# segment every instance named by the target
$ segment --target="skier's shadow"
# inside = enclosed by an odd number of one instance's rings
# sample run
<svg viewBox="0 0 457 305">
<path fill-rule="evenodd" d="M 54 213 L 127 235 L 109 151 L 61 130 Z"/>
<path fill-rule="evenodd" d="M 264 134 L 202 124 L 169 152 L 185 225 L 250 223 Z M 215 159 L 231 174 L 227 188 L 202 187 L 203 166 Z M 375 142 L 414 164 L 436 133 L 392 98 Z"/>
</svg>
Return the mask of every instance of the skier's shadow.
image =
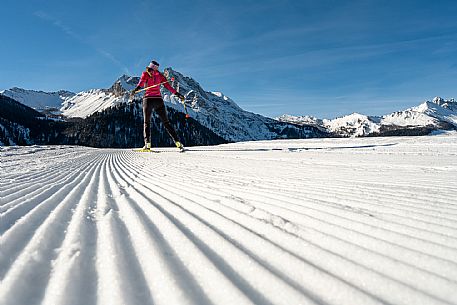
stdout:
<svg viewBox="0 0 457 305">
<path fill-rule="evenodd" d="M 354 149 L 361 149 L 381 147 L 385 147 L 394 146 L 399 143 L 389 143 L 387 144 L 380 144 L 364 145 L 342 146 L 337 146 L 315 147 L 299 147 L 277 148 L 232 148 L 215 148 L 213 149 L 209 148 L 205 149 L 197 148 L 186 148 L 186 151 L 192 152 L 193 151 L 198 152 L 202 151 L 209 152 L 213 151 L 218 152 L 222 151 L 225 152 L 258 152 L 279 151 L 283 151 L 296 152 L 312 150 L 331 150 Z"/>
</svg>

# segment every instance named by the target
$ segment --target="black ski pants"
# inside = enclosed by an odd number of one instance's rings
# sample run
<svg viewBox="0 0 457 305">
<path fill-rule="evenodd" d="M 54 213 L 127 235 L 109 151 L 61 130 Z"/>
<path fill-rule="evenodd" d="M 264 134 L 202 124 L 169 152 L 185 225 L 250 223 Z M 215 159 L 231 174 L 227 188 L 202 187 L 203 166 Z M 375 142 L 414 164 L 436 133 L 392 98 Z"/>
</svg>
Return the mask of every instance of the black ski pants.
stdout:
<svg viewBox="0 0 457 305">
<path fill-rule="evenodd" d="M 168 119 L 166 110 L 163 99 L 160 97 L 145 97 L 143 100 L 143 105 L 144 127 L 144 139 L 145 143 L 151 142 L 151 117 L 153 108 L 158 115 L 167 131 L 172 138 L 174 142 L 180 141 L 175 130 L 171 125 Z"/>
</svg>

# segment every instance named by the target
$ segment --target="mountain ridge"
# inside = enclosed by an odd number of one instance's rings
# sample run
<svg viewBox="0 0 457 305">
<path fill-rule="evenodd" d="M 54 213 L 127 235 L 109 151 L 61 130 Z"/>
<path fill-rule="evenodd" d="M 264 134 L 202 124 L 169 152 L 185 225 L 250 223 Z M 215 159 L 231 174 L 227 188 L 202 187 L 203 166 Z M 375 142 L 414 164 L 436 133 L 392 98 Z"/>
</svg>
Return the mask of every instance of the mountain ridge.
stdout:
<svg viewBox="0 0 457 305">
<path fill-rule="evenodd" d="M 170 79 L 174 79 L 170 83 L 179 91 L 184 93 L 192 91 L 194 97 L 188 101 L 185 111 L 181 101 L 165 89 L 161 88 L 163 98 L 168 109 L 173 109 L 183 113 L 187 110 L 189 116 L 224 139 L 229 142 L 270 139 L 301 138 L 326 136 L 325 132 L 312 126 L 299 126 L 285 122 L 282 122 L 243 110 L 231 99 L 222 93 L 205 91 L 197 81 L 170 68 L 166 68 L 163 73 Z M 93 89 L 77 93 L 70 97 L 62 100 L 61 114 L 67 118 L 86 118 L 91 115 L 109 108 L 129 103 L 129 93 L 139 81 L 138 77 L 122 75 L 107 89 Z M 139 94 L 136 99 L 137 102 L 143 96 Z"/>
<path fill-rule="evenodd" d="M 194 98 L 188 101 L 187 110 L 190 118 L 185 117 L 185 111 L 181 102 L 167 91 L 162 88 L 162 94 L 167 108 L 170 121 L 177 131 L 185 145 L 210 145 L 248 140 L 323 137 L 328 135 L 324 132 L 311 126 L 298 126 L 294 124 L 281 122 L 242 110 L 233 100 L 219 92 L 207 92 L 194 80 L 168 68 L 169 77 L 175 78 L 173 85 L 182 92 L 194 91 Z M 46 125 L 46 119 L 56 130 L 54 137 L 58 139 L 60 144 L 74 144 L 98 147 L 142 147 L 142 120 L 141 95 L 137 96 L 130 104 L 128 94 L 136 85 L 140 78 L 121 75 L 109 89 L 93 89 L 77 93 L 67 98 L 62 98 L 62 104 L 58 116 L 48 114 L 42 118 L 42 125 Z M 50 138 L 49 134 L 45 134 L 36 129 L 33 123 L 22 125 L 22 130 L 34 132 L 25 132 L 11 140 L 6 133 L 0 136 L 0 142 L 13 145 L 22 143 L 29 144 L 49 144 L 45 139 Z M 154 146 L 174 146 L 159 120 L 153 115 L 152 133 L 154 137 L 152 141 Z M 4 130 L 15 130 L 14 117 L 8 117 L 2 126 Z M 33 105 L 32 101 L 28 100 L 38 91 L 24 90 L 23 100 Z M 29 134 L 37 135 L 29 138 Z"/>
<path fill-rule="evenodd" d="M 221 92 L 204 90 L 197 81 L 170 68 L 165 68 L 164 73 L 171 81 L 172 86 L 182 93 L 191 92 L 184 108 L 182 103 L 166 89 L 161 88 L 162 95 L 168 110 L 172 109 L 182 113 L 187 112 L 190 117 L 222 138 L 229 142 L 294 138 L 393 135 L 398 131 L 399 135 L 406 133 L 422 135 L 437 129 L 457 129 L 457 104 L 454 99 L 447 100 L 437 97 L 418 106 L 380 116 L 371 116 L 355 113 L 330 120 L 317 118 L 310 116 L 297 116 L 285 115 L 275 118 L 270 118 L 244 110 L 231 99 Z M 42 112 L 52 107 L 60 117 L 66 119 L 79 118 L 83 119 L 111 108 L 129 104 L 129 93 L 139 81 L 139 77 L 124 74 L 119 77 L 110 88 L 102 89 L 92 89 L 78 93 L 62 90 L 50 93 L 16 88 L 5 90 L 0 93 L 27 105 L 39 105 Z M 43 106 L 44 97 L 53 104 Z M 135 97 L 135 102 L 140 102 L 142 94 Z M 60 108 L 55 106 L 60 102 Z"/>
<path fill-rule="evenodd" d="M 369 116 L 358 113 L 354 113 L 330 120 L 324 118 L 323 120 L 308 116 L 298 116 L 284 115 L 276 118 L 281 121 L 297 124 L 314 124 L 329 131 L 330 132 L 342 136 L 368 136 L 385 135 L 385 131 L 389 131 L 389 136 L 393 129 L 397 129 L 401 131 L 418 129 L 417 130 L 429 129 L 434 130 L 440 129 L 451 130 L 457 130 L 457 102 L 453 99 L 446 100 L 440 97 L 436 97 L 431 101 L 426 101 L 417 106 L 406 109 L 381 116 Z"/>
<path fill-rule="evenodd" d="M 12 88 L 0 91 L 0 94 L 6 96 L 15 100 L 29 107 L 37 110 L 42 111 L 50 109 L 56 109 L 60 110 L 64 101 L 74 96 L 75 93 L 65 90 L 61 90 L 53 92 L 47 92 L 39 90 L 30 90 L 17 87 Z"/>
</svg>

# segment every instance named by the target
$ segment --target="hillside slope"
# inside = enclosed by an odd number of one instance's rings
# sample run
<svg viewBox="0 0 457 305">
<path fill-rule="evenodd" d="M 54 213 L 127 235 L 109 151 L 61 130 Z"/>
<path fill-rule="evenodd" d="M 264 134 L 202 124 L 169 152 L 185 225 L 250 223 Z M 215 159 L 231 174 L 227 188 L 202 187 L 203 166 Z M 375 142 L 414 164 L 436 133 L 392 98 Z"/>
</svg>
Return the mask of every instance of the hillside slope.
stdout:
<svg viewBox="0 0 457 305">
<path fill-rule="evenodd" d="M 28 90 L 20 88 L 15 87 L 7 90 L 0 91 L 0 95 L 3 95 L 11 98 L 27 106 L 40 111 L 52 110 L 57 111 L 62 107 L 62 103 L 69 99 L 75 95 L 73 92 L 63 90 L 55 92 L 47 92 L 32 90 Z"/>
</svg>

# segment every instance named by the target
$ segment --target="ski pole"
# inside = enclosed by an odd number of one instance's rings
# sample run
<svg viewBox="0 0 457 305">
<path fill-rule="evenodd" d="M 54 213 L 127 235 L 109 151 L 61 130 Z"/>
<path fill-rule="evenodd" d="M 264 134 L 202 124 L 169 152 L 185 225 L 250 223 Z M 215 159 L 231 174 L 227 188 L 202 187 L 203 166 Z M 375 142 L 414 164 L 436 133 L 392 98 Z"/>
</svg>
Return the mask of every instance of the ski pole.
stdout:
<svg viewBox="0 0 457 305">
<path fill-rule="evenodd" d="M 190 93 L 194 93 L 195 94 L 194 90 L 191 90 L 184 95 L 184 99 L 182 101 L 183 106 L 186 114 L 185 113 L 185 118 L 187 119 L 191 116 L 188 114 L 186 102 L 187 98 L 188 97 Z"/>
<path fill-rule="evenodd" d="M 142 89 L 140 89 L 134 92 L 136 93 L 133 94 L 136 94 L 140 92 L 145 91 L 151 88 L 156 87 L 169 82 L 168 80 L 157 84 L 155 84 L 151 86 L 146 87 Z M 172 81 L 174 80 L 173 78 Z"/>
<path fill-rule="evenodd" d="M 184 107 L 185 113 L 185 119 L 188 119 L 190 116 L 188 113 L 186 105 L 185 100 L 182 100 L 182 103 Z"/>
</svg>

